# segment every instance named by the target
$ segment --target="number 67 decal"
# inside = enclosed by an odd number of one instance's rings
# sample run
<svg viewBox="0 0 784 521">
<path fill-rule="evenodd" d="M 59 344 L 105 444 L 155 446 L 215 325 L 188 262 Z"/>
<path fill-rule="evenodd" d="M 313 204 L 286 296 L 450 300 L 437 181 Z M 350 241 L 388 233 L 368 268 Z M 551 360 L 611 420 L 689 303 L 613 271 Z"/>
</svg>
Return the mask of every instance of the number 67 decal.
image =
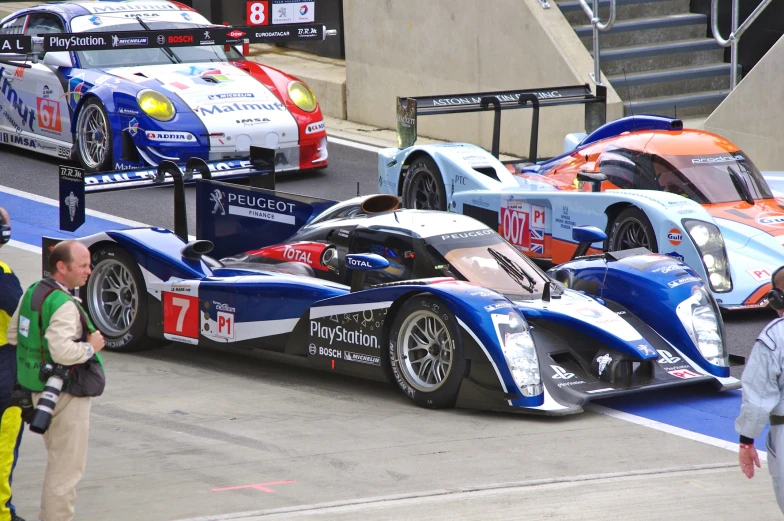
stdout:
<svg viewBox="0 0 784 521">
<path fill-rule="evenodd" d="M 163 292 L 163 330 L 165 334 L 194 339 L 198 339 L 199 333 L 199 311 L 198 298 L 194 296 L 176 294 L 169 292 Z"/>
</svg>

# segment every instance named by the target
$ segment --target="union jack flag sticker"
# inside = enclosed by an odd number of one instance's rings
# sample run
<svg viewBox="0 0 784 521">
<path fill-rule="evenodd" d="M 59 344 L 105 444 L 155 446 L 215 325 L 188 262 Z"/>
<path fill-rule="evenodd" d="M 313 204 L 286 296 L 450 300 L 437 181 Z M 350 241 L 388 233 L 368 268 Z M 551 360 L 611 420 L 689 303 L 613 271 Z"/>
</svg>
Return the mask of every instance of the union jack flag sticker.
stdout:
<svg viewBox="0 0 784 521">
<path fill-rule="evenodd" d="M 531 240 L 530 245 L 530 249 L 531 253 L 536 254 L 544 254 L 544 230 L 531 228 L 530 231 Z"/>
</svg>

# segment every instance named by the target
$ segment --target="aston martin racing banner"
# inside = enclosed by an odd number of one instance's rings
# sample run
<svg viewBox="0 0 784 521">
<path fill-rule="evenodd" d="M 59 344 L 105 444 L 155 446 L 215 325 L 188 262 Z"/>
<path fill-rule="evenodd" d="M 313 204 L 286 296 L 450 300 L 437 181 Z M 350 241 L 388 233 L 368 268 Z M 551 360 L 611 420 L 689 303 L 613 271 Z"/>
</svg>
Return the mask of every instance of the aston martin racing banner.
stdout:
<svg viewBox="0 0 784 521">
<path fill-rule="evenodd" d="M 154 30 L 146 31 L 124 31 L 77 33 L 51 33 L 43 36 L 43 47 L 45 52 L 56 51 L 77 51 L 197 46 L 208 45 L 231 45 L 240 44 L 247 40 L 251 43 L 278 43 L 301 40 L 323 40 L 326 35 L 325 26 L 316 24 L 295 24 L 270 27 L 229 27 L 217 26 L 192 29 Z M 9 40 L 16 40 L 22 37 L 4 37 Z"/>
</svg>

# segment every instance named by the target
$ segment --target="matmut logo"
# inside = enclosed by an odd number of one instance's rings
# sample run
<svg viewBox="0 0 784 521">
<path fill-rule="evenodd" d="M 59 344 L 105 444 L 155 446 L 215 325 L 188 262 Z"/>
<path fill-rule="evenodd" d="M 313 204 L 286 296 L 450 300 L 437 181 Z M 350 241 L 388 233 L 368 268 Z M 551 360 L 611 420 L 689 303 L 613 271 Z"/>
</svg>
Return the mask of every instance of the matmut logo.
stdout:
<svg viewBox="0 0 784 521">
<path fill-rule="evenodd" d="M 254 111 L 287 111 L 286 106 L 279 102 L 271 104 L 253 103 L 237 103 L 222 105 L 212 105 L 199 107 L 202 116 L 235 112 Z"/>
</svg>

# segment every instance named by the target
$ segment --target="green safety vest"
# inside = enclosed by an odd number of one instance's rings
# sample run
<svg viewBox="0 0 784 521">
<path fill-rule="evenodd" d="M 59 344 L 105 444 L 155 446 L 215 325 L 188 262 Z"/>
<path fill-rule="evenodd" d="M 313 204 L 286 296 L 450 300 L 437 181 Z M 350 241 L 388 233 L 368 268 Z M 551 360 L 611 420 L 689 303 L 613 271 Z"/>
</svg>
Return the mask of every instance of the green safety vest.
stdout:
<svg viewBox="0 0 784 521">
<path fill-rule="evenodd" d="M 21 303 L 18 316 L 17 365 L 17 375 L 19 383 L 24 387 L 32 391 L 42 392 L 46 383 L 39 378 L 39 370 L 44 361 L 54 363 L 50 353 L 47 341 L 44 335 L 51 318 L 60 307 L 69 301 L 74 301 L 81 315 L 83 328 L 95 333 L 96 329 L 79 303 L 63 290 L 52 279 L 45 279 L 31 285 L 26 292 Z M 103 366 L 100 354 L 96 353 L 96 359 Z"/>
</svg>

